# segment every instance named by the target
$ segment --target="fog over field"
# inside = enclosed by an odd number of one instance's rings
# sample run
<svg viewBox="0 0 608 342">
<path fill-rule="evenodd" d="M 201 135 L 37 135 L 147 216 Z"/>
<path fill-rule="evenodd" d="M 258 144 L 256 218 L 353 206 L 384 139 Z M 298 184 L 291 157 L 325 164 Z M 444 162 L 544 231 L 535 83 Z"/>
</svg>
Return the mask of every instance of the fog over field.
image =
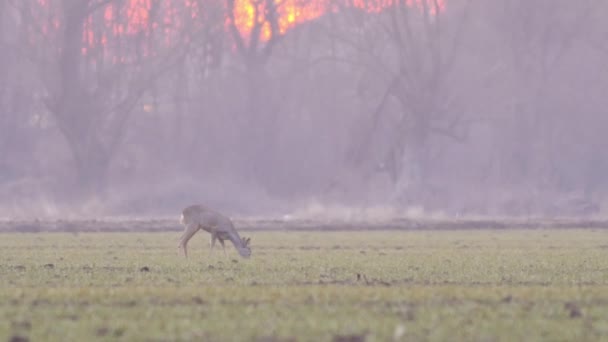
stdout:
<svg viewBox="0 0 608 342">
<path fill-rule="evenodd" d="M 508 0 L 382 1 L 312 0 L 308 2 L 264 0 L 186 1 L 0 0 L 0 219 L 134 217 L 178 217 L 182 207 L 199 202 L 234 216 L 297 219 L 377 220 L 397 217 L 454 218 L 472 217 L 601 218 L 608 216 L 608 20 L 608 2 L 593 0 Z"/>
</svg>

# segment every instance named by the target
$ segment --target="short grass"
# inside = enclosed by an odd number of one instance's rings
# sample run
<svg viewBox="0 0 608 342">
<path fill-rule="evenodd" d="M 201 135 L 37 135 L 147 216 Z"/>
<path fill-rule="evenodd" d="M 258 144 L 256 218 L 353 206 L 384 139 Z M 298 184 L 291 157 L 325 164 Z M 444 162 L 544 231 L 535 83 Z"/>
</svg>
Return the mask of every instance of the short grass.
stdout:
<svg viewBox="0 0 608 342">
<path fill-rule="evenodd" d="M 102 340 L 153 341 L 339 341 L 539 341 L 608 341 L 608 232 L 600 230 L 461 230 L 457 231 L 359 232 L 254 232 L 241 234 L 252 237 L 253 256 L 250 260 L 241 259 L 230 246 L 225 257 L 220 248 L 209 254 L 208 235 L 202 231 L 190 242 L 190 259 L 178 256 L 176 246 L 179 233 L 104 233 L 0 234 L 0 341 L 20 337 L 35 341 L 79 341 Z"/>
</svg>

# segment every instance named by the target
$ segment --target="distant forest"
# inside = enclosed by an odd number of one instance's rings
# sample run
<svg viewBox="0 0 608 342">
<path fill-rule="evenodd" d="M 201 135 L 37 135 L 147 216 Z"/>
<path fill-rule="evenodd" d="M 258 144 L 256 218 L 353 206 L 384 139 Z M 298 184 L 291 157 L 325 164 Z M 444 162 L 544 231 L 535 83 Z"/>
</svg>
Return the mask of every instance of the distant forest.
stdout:
<svg viewBox="0 0 608 342">
<path fill-rule="evenodd" d="M 595 216 L 608 213 L 608 2 L 595 0 L 444 0 L 18 0 L 0 0 L 0 218 L 75 215 L 169 215 L 192 203 L 203 203 L 227 212 L 248 215 L 275 215 L 314 205 L 358 208 L 376 206 L 451 216 Z"/>
</svg>

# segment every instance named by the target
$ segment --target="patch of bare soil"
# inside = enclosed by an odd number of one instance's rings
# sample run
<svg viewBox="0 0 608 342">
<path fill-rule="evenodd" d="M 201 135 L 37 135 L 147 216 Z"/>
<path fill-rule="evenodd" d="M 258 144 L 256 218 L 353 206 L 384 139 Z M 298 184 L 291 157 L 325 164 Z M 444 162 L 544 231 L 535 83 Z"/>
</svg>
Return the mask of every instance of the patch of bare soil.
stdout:
<svg viewBox="0 0 608 342">
<path fill-rule="evenodd" d="M 296 338 L 292 337 L 284 338 L 273 336 L 265 336 L 255 339 L 256 342 L 296 342 L 297 340 Z"/>
<path fill-rule="evenodd" d="M 29 342 L 29 338 L 22 336 L 18 335 L 14 335 L 10 337 L 8 341 L 11 342 Z"/>
<path fill-rule="evenodd" d="M 568 311 L 570 319 L 571 318 L 578 318 L 583 316 L 583 314 L 580 308 L 577 303 L 571 302 L 567 302 L 566 304 L 565 302 L 564 308 Z"/>
<path fill-rule="evenodd" d="M 193 303 L 199 305 L 203 305 L 207 304 L 207 301 L 206 301 L 199 297 L 193 297 L 192 300 Z"/>
<path fill-rule="evenodd" d="M 363 342 L 367 339 L 365 334 L 352 334 L 350 335 L 335 335 L 332 340 L 334 342 Z"/>
<path fill-rule="evenodd" d="M 95 331 L 95 335 L 99 337 L 110 336 L 116 338 L 120 337 L 124 334 L 125 330 L 121 328 L 117 329 L 112 329 L 108 327 L 104 326 L 102 326 Z"/>
<path fill-rule="evenodd" d="M 32 326 L 30 321 L 24 320 L 22 321 L 13 321 L 11 325 L 13 329 L 17 329 L 30 330 Z"/>
</svg>

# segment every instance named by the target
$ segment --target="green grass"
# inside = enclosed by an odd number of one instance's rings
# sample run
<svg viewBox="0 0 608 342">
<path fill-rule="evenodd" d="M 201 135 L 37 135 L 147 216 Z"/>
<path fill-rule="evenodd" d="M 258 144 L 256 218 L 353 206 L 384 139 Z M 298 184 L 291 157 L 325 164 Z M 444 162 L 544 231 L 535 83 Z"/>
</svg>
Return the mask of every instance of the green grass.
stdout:
<svg viewBox="0 0 608 342">
<path fill-rule="evenodd" d="M 176 246 L 179 233 L 0 234 L 0 341 L 19 335 L 37 341 L 126 340 L 131 341 L 233 341 L 266 340 L 330 341 L 338 336 L 362 337 L 369 341 L 446 341 L 587 341 L 608 340 L 608 232 L 599 230 L 531 230 L 499 231 L 462 230 L 458 231 L 364 232 L 251 232 L 253 254 L 249 260 L 239 258 L 231 246 L 225 257 L 220 248 L 209 254 L 208 234 L 200 233 L 190 242 L 190 259 L 178 256 Z"/>
</svg>

